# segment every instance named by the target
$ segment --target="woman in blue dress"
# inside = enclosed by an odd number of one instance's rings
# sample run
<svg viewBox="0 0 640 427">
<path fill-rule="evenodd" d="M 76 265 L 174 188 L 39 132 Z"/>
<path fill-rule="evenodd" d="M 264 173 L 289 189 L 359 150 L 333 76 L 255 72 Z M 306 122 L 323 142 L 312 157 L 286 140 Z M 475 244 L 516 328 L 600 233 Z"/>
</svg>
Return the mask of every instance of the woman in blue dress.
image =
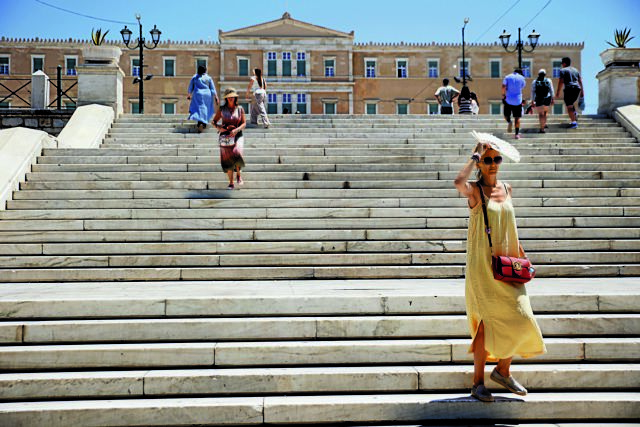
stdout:
<svg viewBox="0 0 640 427">
<path fill-rule="evenodd" d="M 202 65 L 198 67 L 197 73 L 191 80 L 189 86 L 187 99 L 190 99 L 189 118 L 198 122 L 197 128 L 200 134 L 206 128 L 206 124 L 210 122 L 215 112 L 214 101 L 217 105 L 219 101 L 214 83 L 211 77 L 206 74 L 206 67 Z"/>
</svg>

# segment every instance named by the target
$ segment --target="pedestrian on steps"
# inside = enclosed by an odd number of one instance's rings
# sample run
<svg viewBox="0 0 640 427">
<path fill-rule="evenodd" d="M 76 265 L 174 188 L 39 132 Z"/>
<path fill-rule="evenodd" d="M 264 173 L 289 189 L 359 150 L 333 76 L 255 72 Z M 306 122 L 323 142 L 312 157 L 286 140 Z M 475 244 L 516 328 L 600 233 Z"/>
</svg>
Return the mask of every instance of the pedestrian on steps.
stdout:
<svg viewBox="0 0 640 427">
<path fill-rule="evenodd" d="M 479 100 L 476 93 L 472 91 L 473 92 L 470 92 L 472 103 L 471 101 L 471 106 L 472 114 L 474 115 L 478 115 L 479 113 Z"/>
<path fill-rule="evenodd" d="M 547 123 L 547 119 L 549 108 L 554 102 L 554 92 L 551 80 L 546 77 L 546 69 L 540 69 L 537 78 L 532 82 L 531 95 L 532 102 L 538 114 L 539 120 L 539 133 L 546 133 Z"/>
<path fill-rule="evenodd" d="M 453 115 L 453 103 L 456 98 L 461 93 L 456 89 L 449 85 L 449 79 L 445 78 L 443 81 L 443 85 L 436 91 L 435 96 L 440 106 L 440 114 L 446 114 Z"/>
<path fill-rule="evenodd" d="M 512 128 L 511 115 L 513 115 L 515 123 L 515 139 L 520 139 L 520 124 L 523 111 L 522 104 L 522 91 L 526 85 L 526 82 L 523 76 L 522 70 L 520 68 L 516 68 L 513 73 L 506 76 L 503 81 L 502 90 L 504 113 L 504 117 L 508 124 L 507 130 L 508 134 L 512 132 Z"/>
<path fill-rule="evenodd" d="M 250 123 L 254 125 L 258 125 L 258 116 L 260 116 L 264 127 L 266 129 L 270 128 L 270 123 L 265 106 L 267 84 L 264 78 L 263 78 L 261 69 L 255 68 L 247 89 L 246 97 L 251 100 L 250 93 L 251 91 L 253 94 L 253 101 L 250 108 Z"/>
<path fill-rule="evenodd" d="M 458 98 L 458 114 L 464 114 L 468 115 L 472 114 L 472 99 L 470 90 L 467 86 L 463 86 L 463 87 Z"/>
<path fill-rule="evenodd" d="M 468 200 L 470 215 L 468 228 L 465 291 L 467 317 L 472 338 L 469 350 L 474 356 L 474 374 L 471 395 L 482 401 L 489 402 L 495 400 L 484 384 L 486 361 L 499 362 L 489 378 L 516 394 L 525 395 L 528 391 L 511 376 L 510 367 L 513 356 L 532 357 L 546 352 L 541 333 L 533 314 L 525 286 L 505 283 L 494 278 L 491 263 L 491 253 L 482 208 L 482 197 L 486 200 L 494 253 L 498 256 L 526 256 L 519 241 L 512 199 L 513 188 L 505 182 L 498 180 L 498 174 L 503 154 L 519 161 L 519 155 L 512 145 L 485 133 L 484 139 L 479 139 L 470 159 L 458 174 L 454 182 L 455 186 Z M 469 183 L 469 177 L 475 168 L 478 182 Z"/>
<path fill-rule="evenodd" d="M 571 66 L 571 59 L 568 57 L 564 57 L 561 61 L 562 68 L 561 69 L 556 93 L 559 95 L 564 86 L 564 101 L 571 121 L 569 126 L 572 130 L 578 128 L 575 104 L 580 98 L 584 98 L 584 88 L 580 74 L 576 68 Z"/>
<path fill-rule="evenodd" d="M 235 188 L 234 181 L 234 170 L 236 173 L 237 185 L 242 186 L 244 182 L 241 177 L 241 170 L 245 164 L 243 156 L 244 139 L 242 130 L 246 127 L 246 122 L 245 113 L 242 107 L 238 105 L 238 95 L 234 88 L 230 88 L 224 91 L 223 103 L 218 111 L 217 111 L 212 123 L 219 132 L 220 158 L 222 168 L 227 175 L 229 180 L 228 190 L 232 190 Z M 219 119 L 222 119 L 222 123 L 218 124 Z"/>
<path fill-rule="evenodd" d="M 219 105 L 219 100 L 213 79 L 206 73 L 207 70 L 205 66 L 200 65 L 197 70 L 197 74 L 192 77 L 188 89 L 188 94 L 187 99 L 191 100 L 189 110 L 189 120 L 193 120 L 197 121 L 197 125 L 198 133 L 202 133 L 214 115 L 215 110 L 214 103 Z"/>
</svg>

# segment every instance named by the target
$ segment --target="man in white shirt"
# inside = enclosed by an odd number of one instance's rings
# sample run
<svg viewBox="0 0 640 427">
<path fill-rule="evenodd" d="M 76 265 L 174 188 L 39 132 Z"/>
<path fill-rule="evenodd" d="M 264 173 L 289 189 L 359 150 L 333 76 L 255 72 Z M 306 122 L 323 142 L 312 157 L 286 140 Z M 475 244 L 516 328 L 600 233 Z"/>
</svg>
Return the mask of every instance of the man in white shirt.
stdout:
<svg viewBox="0 0 640 427">
<path fill-rule="evenodd" d="M 459 96 L 460 92 L 453 87 L 449 85 L 449 79 L 445 78 L 443 81 L 443 85 L 436 91 L 435 96 L 440 106 L 440 114 L 453 114 L 453 103 L 455 99 Z"/>
</svg>

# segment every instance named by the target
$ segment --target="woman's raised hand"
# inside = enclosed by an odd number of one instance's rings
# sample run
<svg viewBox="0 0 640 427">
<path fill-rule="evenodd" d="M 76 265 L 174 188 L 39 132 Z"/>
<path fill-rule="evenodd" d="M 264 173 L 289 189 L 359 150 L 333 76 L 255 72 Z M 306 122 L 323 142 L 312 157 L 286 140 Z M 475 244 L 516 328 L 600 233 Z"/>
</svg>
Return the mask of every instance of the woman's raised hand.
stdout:
<svg viewBox="0 0 640 427">
<path fill-rule="evenodd" d="M 477 153 L 481 156 L 483 155 L 485 151 L 489 148 L 489 145 L 484 143 L 478 143 L 475 148 L 473 152 L 473 153 Z"/>
</svg>

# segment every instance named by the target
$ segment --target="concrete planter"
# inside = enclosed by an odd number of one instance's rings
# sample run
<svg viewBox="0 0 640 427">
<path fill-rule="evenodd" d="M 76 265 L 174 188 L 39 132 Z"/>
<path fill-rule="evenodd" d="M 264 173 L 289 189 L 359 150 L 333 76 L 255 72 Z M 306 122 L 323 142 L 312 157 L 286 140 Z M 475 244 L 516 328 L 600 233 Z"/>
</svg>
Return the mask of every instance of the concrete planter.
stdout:
<svg viewBox="0 0 640 427">
<path fill-rule="evenodd" d="M 640 62 L 640 48 L 613 48 L 603 51 L 600 55 L 601 59 L 605 67 L 614 66 L 633 66 L 633 65 L 637 66 Z"/>
<path fill-rule="evenodd" d="M 116 46 L 97 46 L 91 45 L 82 48 L 82 50 L 84 59 L 86 64 L 117 64 L 122 53 L 120 47 Z"/>
</svg>

